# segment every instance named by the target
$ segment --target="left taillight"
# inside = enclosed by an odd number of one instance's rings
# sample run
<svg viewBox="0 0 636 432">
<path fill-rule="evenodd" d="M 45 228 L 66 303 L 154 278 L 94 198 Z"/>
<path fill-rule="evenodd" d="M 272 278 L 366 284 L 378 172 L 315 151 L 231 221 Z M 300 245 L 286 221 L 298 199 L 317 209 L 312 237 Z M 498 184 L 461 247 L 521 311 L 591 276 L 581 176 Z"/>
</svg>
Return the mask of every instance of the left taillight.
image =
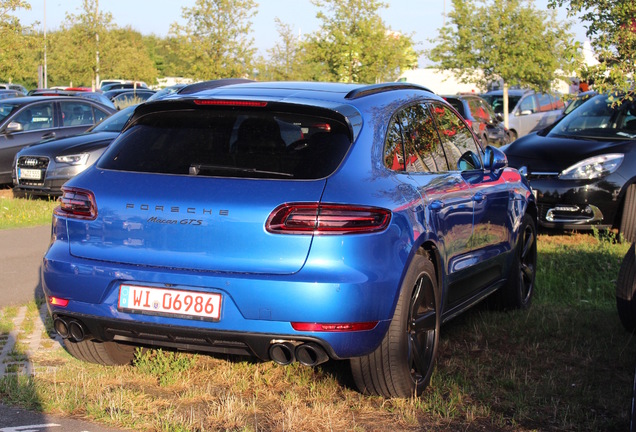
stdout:
<svg viewBox="0 0 636 432">
<path fill-rule="evenodd" d="M 89 220 L 94 220 L 97 216 L 97 208 L 94 195 L 91 191 L 76 188 L 62 187 L 62 194 L 59 199 L 60 205 L 54 209 L 54 213 L 59 216 L 70 218 Z"/>
<path fill-rule="evenodd" d="M 335 204 L 305 203 L 288 203 L 277 207 L 270 215 L 266 223 L 266 230 L 271 233 L 280 234 L 305 234 L 326 235 L 349 234 L 360 234 L 376 232 L 386 229 L 390 222 L 391 212 L 381 208 Z"/>
</svg>

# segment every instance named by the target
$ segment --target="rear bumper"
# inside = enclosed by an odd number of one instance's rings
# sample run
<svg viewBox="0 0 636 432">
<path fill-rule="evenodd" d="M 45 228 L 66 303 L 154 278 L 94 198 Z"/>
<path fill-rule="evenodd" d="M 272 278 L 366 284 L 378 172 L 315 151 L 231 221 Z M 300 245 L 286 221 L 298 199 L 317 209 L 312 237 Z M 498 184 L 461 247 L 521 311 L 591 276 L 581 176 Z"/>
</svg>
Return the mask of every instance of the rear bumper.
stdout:
<svg viewBox="0 0 636 432">
<path fill-rule="evenodd" d="M 317 343 L 334 359 L 357 357 L 370 353 L 378 346 L 388 329 L 395 305 L 402 275 L 401 271 L 376 268 L 372 273 L 362 274 L 359 267 L 328 268 L 321 259 L 313 263 L 309 260 L 300 272 L 288 275 L 251 275 L 182 270 L 110 263 L 72 257 L 61 232 L 43 259 L 42 284 L 47 300 L 52 296 L 69 300 L 67 307 L 48 305 L 50 315 L 74 318 L 83 322 L 93 338 L 104 341 L 115 340 L 153 346 L 162 346 L 191 350 L 254 355 L 268 360 L 268 350 L 273 340 Z M 208 321 L 192 318 L 135 312 L 117 308 L 121 283 L 206 293 L 216 293 L 222 296 L 220 321 Z M 311 323 L 355 323 L 378 322 L 372 330 L 327 332 L 297 331 L 292 327 L 292 322 Z"/>
</svg>

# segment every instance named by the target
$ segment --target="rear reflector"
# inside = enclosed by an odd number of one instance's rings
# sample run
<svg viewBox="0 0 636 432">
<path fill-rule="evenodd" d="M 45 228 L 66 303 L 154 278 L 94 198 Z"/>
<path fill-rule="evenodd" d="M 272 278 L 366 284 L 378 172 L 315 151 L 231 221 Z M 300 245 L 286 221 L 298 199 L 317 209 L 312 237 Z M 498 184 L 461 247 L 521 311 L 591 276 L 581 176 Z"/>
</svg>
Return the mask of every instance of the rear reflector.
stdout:
<svg viewBox="0 0 636 432">
<path fill-rule="evenodd" d="M 389 210 L 379 208 L 334 204 L 306 203 L 291 203 L 278 206 L 270 215 L 266 224 L 266 230 L 271 233 L 282 234 L 314 234 L 318 235 L 351 234 L 361 234 L 382 231 L 388 226 L 391 214 Z"/>
<path fill-rule="evenodd" d="M 299 331 L 324 332 L 338 332 L 361 331 L 370 330 L 376 327 L 377 321 L 371 322 L 347 323 L 306 323 L 292 322 L 291 324 L 294 330 Z"/>
<path fill-rule="evenodd" d="M 267 106 L 267 102 L 257 101 L 228 100 L 214 100 L 202 99 L 193 100 L 196 105 L 219 106 L 226 106 L 231 107 L 233 106 L 238 107 L 263 107 Z"/>
<path fill-rule="evenodd" d="M 54 211 L 56 215 L 64 217 L 91 220 L 97 219 L 97 207 L 95 202 L 95 198 L 93 193 L 89 191 L 81 189 L 62 187 L 62 196 L 59 198 L 60 206 L 56 207 Z"/>
<path fill-rule="evenodd" d="M 50 298 L 49 296 L 49 304 L 53 305 L 54 306 L 66 307 L 68 305 L 69 301 L 70 300 L 66 299 L 51 296 Z"/>
</svg>

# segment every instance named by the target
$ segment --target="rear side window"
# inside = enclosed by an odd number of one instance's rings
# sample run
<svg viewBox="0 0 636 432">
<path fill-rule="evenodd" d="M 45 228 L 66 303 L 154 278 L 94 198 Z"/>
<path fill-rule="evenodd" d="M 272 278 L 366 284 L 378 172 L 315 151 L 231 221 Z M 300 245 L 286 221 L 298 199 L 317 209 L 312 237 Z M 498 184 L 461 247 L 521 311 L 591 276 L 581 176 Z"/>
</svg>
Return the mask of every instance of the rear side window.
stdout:
<svg viewBox="0 0 636 432">
<path fill-rule="evenodd" d="M 74 101 L 69 102 L 62 102 L 60 103 L 62 111 L 63 126 L 93 125 L 95 122 L 92 106 L 88 104 Z"/>
<path fill-rule="evenodd" d="M 315 179 L 328 176 L 340 165 L 351 144 L 346 126 L 335 119 L 291 113 L 196 109 L 188 110 L 154 112 L 140 118 L 117 139 L 100 160 L 99 168 L 115 170 L 167 174 L 199 176 L 287 179 Z"/>
</svg>

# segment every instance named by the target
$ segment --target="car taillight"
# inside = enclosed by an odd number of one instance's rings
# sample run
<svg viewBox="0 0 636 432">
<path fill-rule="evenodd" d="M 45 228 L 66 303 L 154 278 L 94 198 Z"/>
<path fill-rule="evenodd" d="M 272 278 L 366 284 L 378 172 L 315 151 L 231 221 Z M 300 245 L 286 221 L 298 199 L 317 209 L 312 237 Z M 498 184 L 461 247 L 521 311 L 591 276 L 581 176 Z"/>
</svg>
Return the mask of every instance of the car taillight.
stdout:
<svg viewBox="0 0 636 432">
<path fill-rule="evenodd" d="M 231 100 L 197 99 L 193 101 L 197 105 L 218 106 L 241 107 L 263 107 L 267 106 L 267 102 L 257 101 Z"/>
<path fill-rule="evenodd" d="M 373 321 L 371 322 L 343 323 L 314 323 L 292 322 L 291 324 L 293 329 L 297 331 L 320 332 L 334 332 L 357 331 L 371 330 L 376 327 L 378 321 Z"/>
<path fill-rule="evenodd" d="M 92 192 L 86 190 L 66 187 L 62 187 L 62 195 L 59 199 L 60 205 L 54 209 L 54 213 L 59 216 L 79 219 L 94 220 L 97 216 L 97 208 L 94 195 Z"/>
<path fill-rule="evenodd" d="M 389 210 L 378 208 L 336 204 L 305 203 L 292 203 L 279 206 L 270 214 L 266 224 L 266 230 L 271 233 L 284 234 L 317 234 L 315 235 L 369 233 L 384 230 L 389 224 L 391 214 Z"/>
<path fill-rule="evenodd" d="M 50 304 L 54 306 L 67 307 L 69 301 L 70 300 L 57 297 L 50 296 L 48 299 Z"/>
</svg>

